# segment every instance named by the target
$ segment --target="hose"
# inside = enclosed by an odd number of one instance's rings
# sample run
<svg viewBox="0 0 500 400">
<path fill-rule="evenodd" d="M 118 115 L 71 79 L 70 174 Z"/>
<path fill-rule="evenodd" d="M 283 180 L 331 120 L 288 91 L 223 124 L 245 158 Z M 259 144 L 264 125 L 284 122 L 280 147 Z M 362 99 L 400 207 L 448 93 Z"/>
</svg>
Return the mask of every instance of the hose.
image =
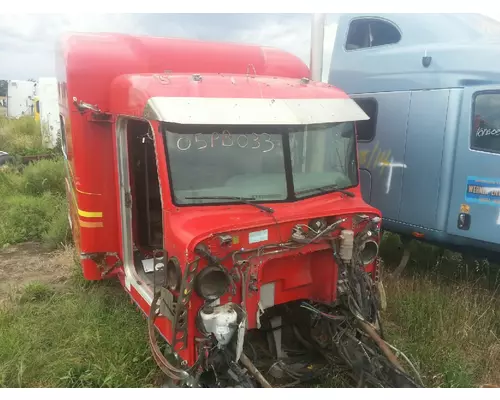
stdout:
<svg viewBox="0 0 500 400">
<path fill-rule="evenodd" d="M 402 356 L 408 364 L 409 364 L 418 380 L 420 385 L 423 387 L 425 386 L 417 370 L 413 364 L 405 354 L 389 343 L 388 343 L 384 341 L 391 349 Z"/>
<path fill-rule="evenodd" d="M 161 293 L 157 292 L 154 297 L 150 307 L 150 311 L 148 315 L 148 333 L 150 346 L 152 353 L 153 358 L 161 370 L 170 378 L 176 381 L 183 380 L 187 378 L 188 376 L 187 372 L 181 369 L 174 367 L 163 355 L 161 351 L 158 346 L 155 334 L 155 328 L 154 323 L 156 319 L 157 315 L 155 311 L 156 306 L 160 298 Z"/>
<path fill-rule="evenodd" d="M 358 319 L 358 321 L 363 330 L 373 339 L 390 362 L 403 373 L 406 373 L 404 369 L 399 362 L 399 361 L 384 340 L 383 341 L 376 332 L 369 324 L 362 320 Z"/>
<path fill-rule="evenodd" d="M 242 353 L 240 357 L 240 359 L 241 363 L 245 366 L 250 374 L 260 383 L 262 387 L 267 388 L 273 388 L 270 384 L 244 353 Z"/>
<path fill-rule="evenodd" d="M 363 318 L 359 305 L 353 293 L 348 299 L 353 301 L 355 303 L 348 302 L 353 313 L 362 329 L 370 336 L 390 362 L 399 370 L 406 375 L 406 372 L 395 355 L 391 350 L 400 352 L 384 340 L 382 325 L 378 308 L 373 300 L 374 296 L 369 282 L 364 282 L 370 289 L 372 301 L 372 306 L 374 306 L 376 313 L 376 319 L 378 320 L 380 328 L 380 336 L 376 331 L 372 325 Z M 422 381 L 415 367 L 409 361 L 405 354 L 402 355 L 409 364 L 416 375 L 421 385 L 424 386 Z M 359 280 L 355 279 L 356 283 L 359 284 Z"/>
</svg>

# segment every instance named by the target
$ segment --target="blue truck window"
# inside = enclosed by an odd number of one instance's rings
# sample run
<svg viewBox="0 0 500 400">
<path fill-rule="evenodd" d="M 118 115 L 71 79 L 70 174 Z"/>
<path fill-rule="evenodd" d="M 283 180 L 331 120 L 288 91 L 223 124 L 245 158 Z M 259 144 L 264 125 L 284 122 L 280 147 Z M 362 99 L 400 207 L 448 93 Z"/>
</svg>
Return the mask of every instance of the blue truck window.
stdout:
<svg viewBox="0 0 500 400">
<path fill-rule="evenodd" d="M 480 93 L 475 96 L 473 103 L 473 125 L 471 135 L 471 149 L 494 153 L 500 153 L 500 92 L 489 92 L 487 93 Z"/>
<path fill-rule="evenodd" d="M 365 113 L 367 114 L 370 119 L 356 122 L 357 138 L 359 142 L 368 142 L 372 141 L 375 136 L 376 132 L 376 128 L 378 109 L 378 105 L 377 101 L 373 98 L 358 98 L 354 100 Z"/>
<path fill-rule="evenodd" d="M 345 47 L 348 50 L 353 50 L 388 45 L 398 43 L 401 39 L 401 33 L 393 24 L 385 20 L 370 18 L 362 18 L 360 19 L 354 19 L 350 24 Z"/>
</svg>

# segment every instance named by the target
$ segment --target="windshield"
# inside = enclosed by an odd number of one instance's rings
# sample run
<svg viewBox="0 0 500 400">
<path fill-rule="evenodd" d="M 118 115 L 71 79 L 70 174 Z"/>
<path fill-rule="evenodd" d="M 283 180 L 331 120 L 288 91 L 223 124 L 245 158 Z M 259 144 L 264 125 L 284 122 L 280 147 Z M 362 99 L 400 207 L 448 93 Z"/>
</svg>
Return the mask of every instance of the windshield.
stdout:
<svg viewBox="0 0 500 400">
<path fill-rule="evenodd" d="M 356 155 L 356 146 L 353 122 L 345 123 L 290 126 L 207 126 L 196 125 L 163 124 L 171 184 L 175 205 L 219 203 L 235 201 L 234 197 L 264 202 L 291 201 L 357 185 L 358 181 Z"/>
</svg>

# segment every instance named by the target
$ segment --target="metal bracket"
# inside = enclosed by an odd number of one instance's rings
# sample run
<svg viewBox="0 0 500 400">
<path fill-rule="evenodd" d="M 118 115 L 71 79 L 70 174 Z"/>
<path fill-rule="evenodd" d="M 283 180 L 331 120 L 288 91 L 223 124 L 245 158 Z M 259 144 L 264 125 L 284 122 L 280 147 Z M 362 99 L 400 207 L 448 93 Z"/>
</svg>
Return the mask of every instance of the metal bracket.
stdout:
<svg viewBox="0 0 500 400">
<path fill-rule="evenodd" d="M 193 290 L 194 278 L 197 272 L 199 262 L 199 258 L 185 266 L 184 275 L 181 283 L 180 294 L 177 300 L 175 308 L 175 314 L 173 322 L 173 339 L 172 348 L 177 352 L 186 348 L 187 347 L 188 323 L 188 306 Z M 178 343 L 181 343 L 180 349 L 176 347 Z"/>
<path fill-rule="evenodd" d="M 410 258 L 411 254 L 410 250 L 411 240 L 408 239 L 404 237 L 402 237 L 403 254 L 399 264 L 395 270 L 394 269 L 393 276 L 395 278 L 399 278 L 402 273 L 406 267 Z"/>
<path fill-rule="evenodd" d="M 102 252 L 86 253 L 82 252 L 80 255 L 80 260 L 90 260 L 96 263 L 96 264 L 101 271 L 101 277 L 105 277 L 107 275 L 115 269 L 123 265 L 122 261 L 119 256 L 117 252 Z M 105 261 L 107 257 L 115 257 L 116 261 L 113 265 L 107 266 Z"/>
<path fill-rule="evenodd" d="M 176 311 L 176 300 L 172 292 L 168 288 L 161 287 L 160 290 L 161 294 L 160 299 L 160 304 L 159 308 L 162 315 L 173 323 Z"/>
<path fill-rule="evenodd" d="M 88 118 L 89 123 L 90 122 L 101 123 L 111 123 L 115 122 L 116 118 L 116 116 L 112 114 L 108 113 L 101 112 L 97 113 L 96 112 L 92 112 Z"/>
<path fill-rule="evenodd" d="M 79 112 L 83 114 L 83 113 L 87 111 L 91 111 L 98 114 L 102 113 L 98 106 L 83 102 L 81 99 L 80 101 L 75 97 L 73 97 L 73 103 Z"/>
</svg>

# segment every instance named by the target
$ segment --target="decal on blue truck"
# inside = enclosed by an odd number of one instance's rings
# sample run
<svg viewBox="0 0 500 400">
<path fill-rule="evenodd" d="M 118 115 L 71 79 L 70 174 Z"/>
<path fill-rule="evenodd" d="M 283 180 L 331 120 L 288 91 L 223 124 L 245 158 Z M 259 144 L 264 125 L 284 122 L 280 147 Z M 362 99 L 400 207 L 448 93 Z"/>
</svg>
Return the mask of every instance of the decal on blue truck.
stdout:
<svg viewBox="0 0 500 400">
<path fill-rule="evenodd" d="M 496 179 L 472 177 L 467 177 L 467 185 L 465 198 L 467 202 L 472 203 L 476 203 L 489 205 L 500 206 L 500 178 Z"/>
</svg>

